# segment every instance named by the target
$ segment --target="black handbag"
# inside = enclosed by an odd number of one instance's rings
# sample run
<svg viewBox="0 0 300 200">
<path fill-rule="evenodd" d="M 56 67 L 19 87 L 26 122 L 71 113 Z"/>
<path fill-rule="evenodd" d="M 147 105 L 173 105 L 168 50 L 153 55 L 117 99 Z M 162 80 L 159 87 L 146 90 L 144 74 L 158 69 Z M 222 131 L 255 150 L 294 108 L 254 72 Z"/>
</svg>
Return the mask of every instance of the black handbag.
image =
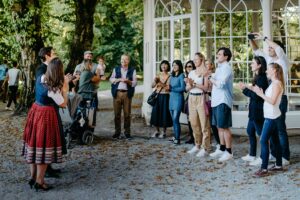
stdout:
<svg viewBox="0 0 300 200">
<path fill-rule="evenodd" d="M 156 104 L 157 100 L 157 98 L 159 94 L 163 88 L 162 86 L 161 89 L 157 92 L 156 90 L 152 92 L 152 94 L 148 97 L 147 102 L 149 105 L 154 106 Z M 169 76 L 165 82 L 164 84 L 167 82 L 170 76 Z"/>
<path fill-rule="evenodd" d="M 159 92 L 158 94 L 156 91 L 157 90 L 153 91 L 153 93 L 148 97 L 147 102 L 149 105 L 154 106 L 156 103 Z"/>
</svg>

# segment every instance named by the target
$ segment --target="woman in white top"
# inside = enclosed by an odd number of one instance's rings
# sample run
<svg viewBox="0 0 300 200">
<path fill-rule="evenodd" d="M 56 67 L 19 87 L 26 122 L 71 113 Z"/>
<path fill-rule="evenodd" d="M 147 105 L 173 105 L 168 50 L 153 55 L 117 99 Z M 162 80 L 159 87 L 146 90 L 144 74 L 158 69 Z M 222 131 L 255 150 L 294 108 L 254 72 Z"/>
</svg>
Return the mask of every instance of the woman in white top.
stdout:
<svg viewBox="0 0 300 200">
<path fill-rule="evenodd" d="M 209 119 L 205 112 L 205 102 L 206 98 L 205 97 L 206 91 L 208 87 L 208 83 L 207 70 L 205 66 L 205 60 L 204 55 L 200 53 L 196 53 L 194 59 L 194 63 L 197 68 L 189 73 L 188 78 L 186 89 L 189 93 L 189 104 L 188 102 L 189 110 L 189 118 L 193 131 L 194 138 L 195 142 L 195 146 L 187 152 L 190 154 L 197 153 L 196 157 L 204 157 L 210 149 L 210 132 Z"/>
<path fill-rule="evenodd" d="M 279 122 L 279 118 L 281 114 L 279 107 L 282 95 L 284 91 L 284 83 L 283 72 L 282 67 L 276 63 L 272 63 L 268 65 L 267 73 L 267 77 L 271 80 L 271 83 L 264 93 L 262 88 L 256 86 L 252 89 L 257 95 L 264 99 L 264 104 L 263 108 L 265 121 L 264 122 L 260 140 L 261 146 L 261 152 L 262 164 L 260 169 L 256 172 L 255 172 L 254 176 L 259 177 L 267 176 L 268 174 L 269 149 L 269 140 L 271 139 L 275 145 L 276 153 L 275 158 L 276 156 L 276 164 L 269 169 L 271 171 L 283 171 L 282 164 L 282 154 L 279 139 L 278 132 L 276 131 L 277 123 Z"/>
</svg>

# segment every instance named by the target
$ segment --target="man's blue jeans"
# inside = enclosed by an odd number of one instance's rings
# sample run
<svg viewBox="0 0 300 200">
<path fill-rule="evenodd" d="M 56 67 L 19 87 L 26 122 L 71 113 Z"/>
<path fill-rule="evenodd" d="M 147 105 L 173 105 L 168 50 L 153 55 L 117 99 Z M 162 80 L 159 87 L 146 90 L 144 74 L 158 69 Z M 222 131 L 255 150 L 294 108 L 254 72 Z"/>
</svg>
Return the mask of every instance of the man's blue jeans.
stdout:
<svg viewBox="0 0 300 200">
<path fill-rule="evenodd" d="M 181 131 L 180 122 L 179 124 L 179 119 L 181 112 L 181 111 L 174 110 L 170 110 L 171 115 L 173 123 L 173 126 L 174 136 L 176 140 L 180 140 Z"/>
<path fill-rule="evenodd" d="M 282 151 L 282 157 L 289 161 L 290 159 L 290 155 L 289 142 L 287 133 L 286 128 L 286 122 L 285 124 L 288 101 L 286 95 L 282 95 L 282 98 L 279 106 L 281 113 L 281 117 L 280 115 L 277 125 L 277 129 L 274 131 L 278 132 L 280 143 Z M 271 139 L 271 153 L 274 157 L 275 154 L 274 143 Z"/>
<path fill-rule="evenodd" d="M 275 157 L 276 157 L 276 165 L 278 166 L 282 166 L 282 155 L 281 148 L 279 140 L 278 132 L 276 131 L 276 127 L 279 120 L 279 118 L 275 119 L 270 119 L 266 118 L 263 125 L 262 132 L 260 139 L 261 147 L 261 153 L 262 163 L 261 167 L 262 169 L 266 169 L 268 168 L 269 156 L 269 141 L 270 139 L 273 141 Z"/>
<path fill-rule="evenodd" d="M 261 134 L 263 125 L 263 121 L 257 121 L 250 119 L 249 119 L 247 127 L 247 133 L 249 137 L 250 147 L 250 153 L 249 151 L 250 156 L 256 156 L 257 143 L 256 132 L 259 137 Z"/>
</svg>

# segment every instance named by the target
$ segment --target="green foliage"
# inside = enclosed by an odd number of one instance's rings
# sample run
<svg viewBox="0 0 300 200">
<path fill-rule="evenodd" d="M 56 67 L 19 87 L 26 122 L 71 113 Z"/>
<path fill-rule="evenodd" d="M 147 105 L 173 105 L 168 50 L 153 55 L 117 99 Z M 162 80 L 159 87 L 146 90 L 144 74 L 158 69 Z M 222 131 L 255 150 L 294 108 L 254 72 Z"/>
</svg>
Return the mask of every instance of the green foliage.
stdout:
<svg viewBox="0 0 300 200">
<path fill-rule="evenodd" d="M 143 56 L 142 52 L 143 48 L 143 34 L 142 30 L 143 22 L 143 2 L 138 0 L 126 0 L 122 1 L 110 0 L 103 1 L 96 7 L 95 22 L 95 27 L 94 31 L 95 35 L 94 39 L 93 48 L 96 55 L 100 55 L 104 56 L 108 67 L 107 71 L 111 71 L 113 67 L 120 64 L 120 58 L 123 53 L 128 53 L 131 57 L 131 65 L 135 66 L 139 72 L 142 68 L 142 62 Z"/>
<path fill-rule="evenodd" d="M 21 50 L 25 46 L 32 46 L 36 41 L 34 35 L 41 34 L 45 46 L 53 46 L 58 56 L 62 59 L 66 66 L 69 60 L 69 51 L 75 31 L 75 23 L 76 19 L 75 12 L 75 1 L 71 0 L 40 0 L 38 7 L 23 0 L 0 0 L 0 63 L 2 58 L 10 60 L 20 60 Z M 139 70 L 142 70 L 143 48 L 143 1 L 137 0 L 126 0 L 122 1 L 112 0 L 100 0 L 96 8 L 94 26 L 93 52 L 95 52 L 95 56 L 100 55 L 104 56 L 108 67 L 108 71 L 120 63 L 121 54 L 126 53 L 130 54 L 132 58 L 130 63 Z M 41 22 L 41 32 L 36 34 L 36 28 L 34 23 L 32 23 L 32 19 L 35 15 L 39 15 Z M 22 4 L 27 3 L 28 7 L 25 13 L 22 9 L 22 15 L 16 15 Z"/>
</svg>

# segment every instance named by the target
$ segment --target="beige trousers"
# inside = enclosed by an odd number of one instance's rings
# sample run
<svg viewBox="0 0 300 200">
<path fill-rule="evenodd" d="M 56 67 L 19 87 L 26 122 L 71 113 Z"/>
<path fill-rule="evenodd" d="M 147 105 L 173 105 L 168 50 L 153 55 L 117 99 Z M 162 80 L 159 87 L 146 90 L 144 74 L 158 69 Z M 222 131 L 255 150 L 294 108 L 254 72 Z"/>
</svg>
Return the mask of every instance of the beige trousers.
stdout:
<svg viewBox="0 0 300 200">
<path fill-rule="evenodd" d="M 189 108 L 189 119 L 193 130 L 193 134 L 195 139 L 195 144 L 201 146 L 201 148 L 203 148 L 207 151 L 211 150 L 210 135 L 211 135 L 210 130 L 210 125 L 209 116 L 206 116 L 205 111 L 204 102 L 205 104 L 205 96 L 203 95 L 197 96 L 189 94 L 189 103 L 188 101 Z"/>
</svg>

